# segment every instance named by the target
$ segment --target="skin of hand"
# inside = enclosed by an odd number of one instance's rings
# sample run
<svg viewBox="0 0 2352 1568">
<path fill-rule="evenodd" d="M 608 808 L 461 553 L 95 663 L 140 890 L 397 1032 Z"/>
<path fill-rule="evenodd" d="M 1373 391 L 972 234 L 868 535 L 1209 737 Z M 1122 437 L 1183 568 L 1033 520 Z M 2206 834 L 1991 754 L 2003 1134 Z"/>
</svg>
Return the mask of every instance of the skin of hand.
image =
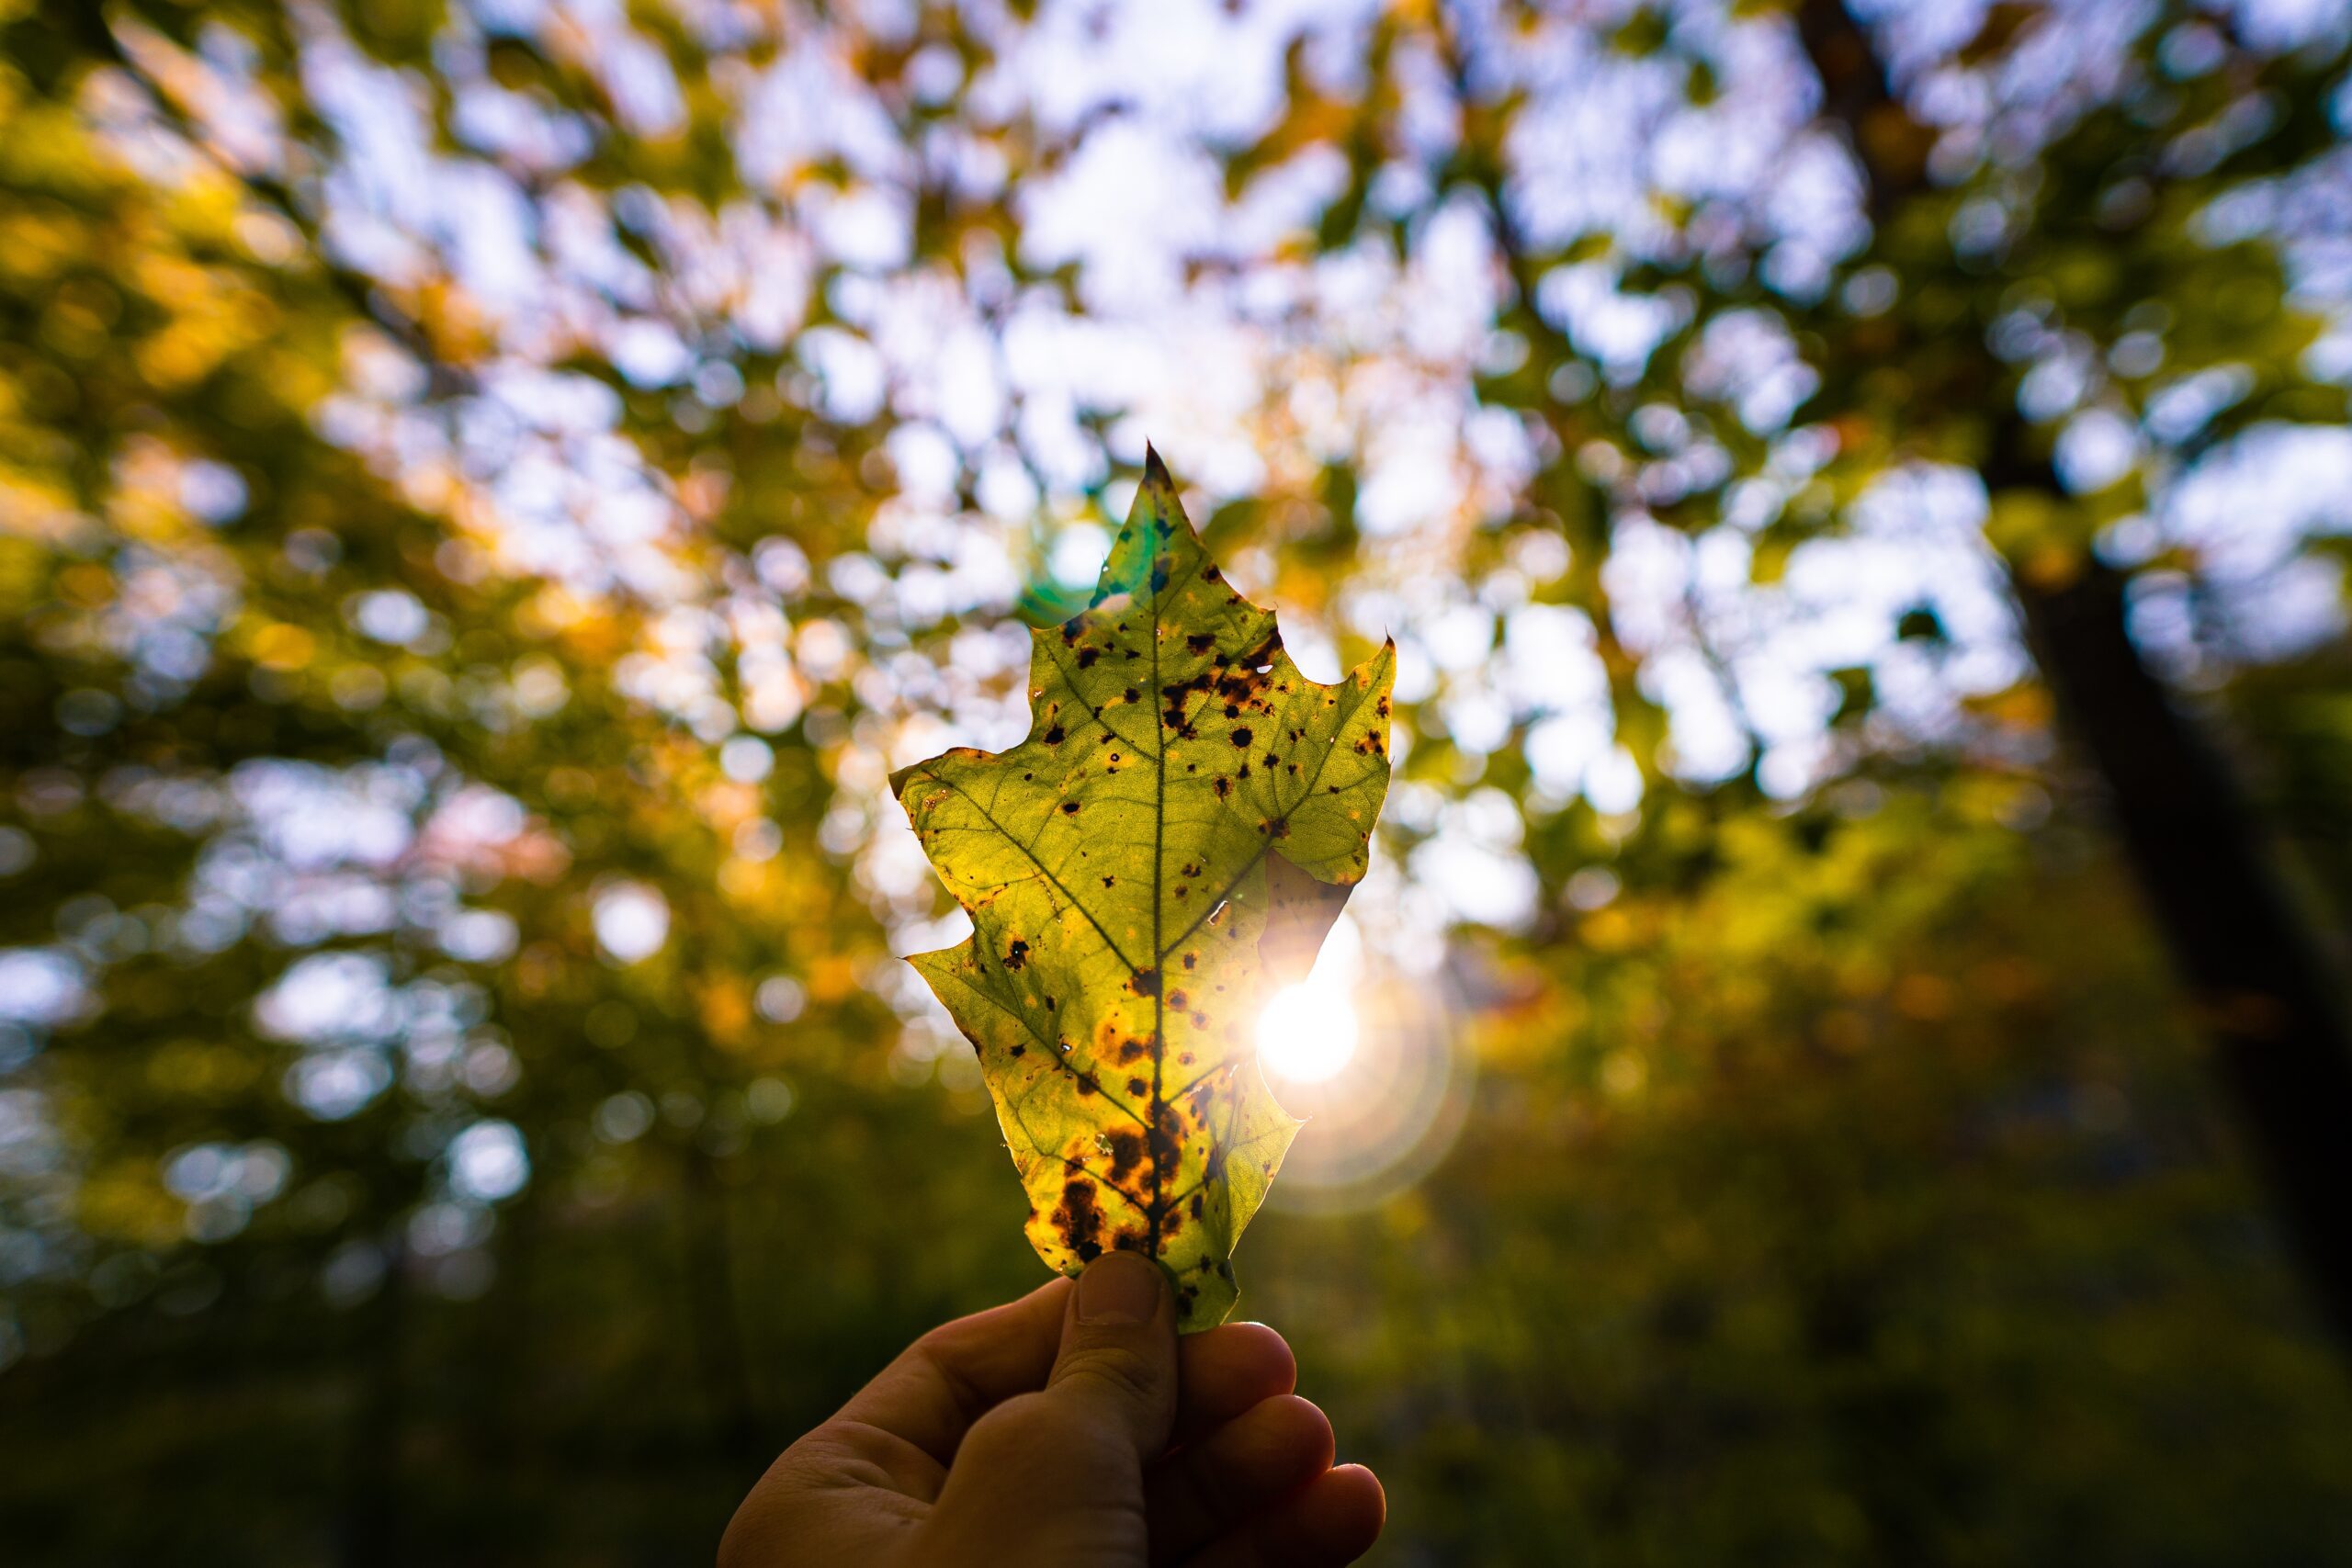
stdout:
<svg viewBox="0 0 2352 1568">
<path fill-rule="evenodd" d="M 1360 1558 L 1381 1531 L 1385 1500 L 1373 1473 L 1359 1466 L 1332 1467 L 1333 1433 L 1321 1411 L 1292 1393 L 1296 1367 L 1283 1338 L 1259 1324 L 1228 1325 L 1179 1339 L 1164 1270 L 1135 1254 L 1113 1252 L 1017 1301 L 946 1325 L 920 1338 L 841 1409 L 777 1458 L 737 1511 L 718 1549 L 719 1568 L 1334 1568 Z"/>
</svg>

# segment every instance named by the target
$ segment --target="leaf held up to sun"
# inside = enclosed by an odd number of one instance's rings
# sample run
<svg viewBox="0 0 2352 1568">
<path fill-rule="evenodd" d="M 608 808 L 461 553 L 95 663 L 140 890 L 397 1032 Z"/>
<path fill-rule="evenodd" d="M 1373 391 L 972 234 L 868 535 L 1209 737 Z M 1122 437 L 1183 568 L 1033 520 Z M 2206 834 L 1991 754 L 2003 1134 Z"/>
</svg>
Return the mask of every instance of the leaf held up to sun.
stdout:
<svg viewBox="0 0 2352 1568">
<path fill-rule="evenodd" d="M 1283 649 L 1274 618 L 1227 586 L 1183 513 L 1168 473 L 1154 454 L 1089 608 L 1060 626 L 1034 632 L 1029 737 L 1001 755 L 960 748 L 897 773 L 891 782 L 939 875 L 973 919 L 969 940 L 911 960 L 974 1045 L 1032 1208 L 1027 1235 L 1048 1265 L 1069 1273 L 1106 1248 L 1144 1250 L 1170 1271 L 1186 1331 L 1221 1323 L 1238 1298 L 1230 1258 L 1300 1125 L 1272 1098 L 1255 1058 L 1256 1019 L 1275 987 L 1302 977 L 1368 860 L 1369 836 L 1386 790 L 1393 645 L 1333 685 L 1308 681 Z"/>
</svg>

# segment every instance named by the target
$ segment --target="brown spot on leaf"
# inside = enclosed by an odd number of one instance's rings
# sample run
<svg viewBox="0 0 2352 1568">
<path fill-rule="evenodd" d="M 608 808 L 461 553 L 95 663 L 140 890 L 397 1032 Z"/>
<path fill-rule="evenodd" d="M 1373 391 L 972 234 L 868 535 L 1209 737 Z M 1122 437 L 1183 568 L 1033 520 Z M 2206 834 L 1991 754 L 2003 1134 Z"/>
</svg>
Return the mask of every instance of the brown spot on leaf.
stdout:
<svg viewBox="0 0 2352 1568">
<path fill-rule="evenodd" d="M 1049 1217 L 1066 1243 L 1083 1261 L 1091 1261 L 1102 1251 L 1100 1238 L 1103 1216 L 1097 1203 L 1097 1190 L 1093 1182 L 1075 1176 L 1064 1185 L 1062 1202 Z"/>
</svg>

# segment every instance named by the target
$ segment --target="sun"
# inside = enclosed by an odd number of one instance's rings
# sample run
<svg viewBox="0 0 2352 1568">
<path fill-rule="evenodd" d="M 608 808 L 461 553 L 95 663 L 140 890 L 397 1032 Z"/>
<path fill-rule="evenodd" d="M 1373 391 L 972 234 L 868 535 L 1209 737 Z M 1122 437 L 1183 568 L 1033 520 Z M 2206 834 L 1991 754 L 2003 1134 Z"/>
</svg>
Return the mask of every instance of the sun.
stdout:
<svg viewBox="0 0 2352 1568">
<path fill-rule="evenodd" d="M 1326 1082 L 1344 1069 L 1356 1054 L 1360 1035 L 1355 1010 L 1345 990 L 1313 975 L 1304 983 L 1284 988 L 1269 1001 L 1259 1020 L 1258 1037 L 1261 1064 L 1273 1076 L 1301 1083 Z"/>
</svg>

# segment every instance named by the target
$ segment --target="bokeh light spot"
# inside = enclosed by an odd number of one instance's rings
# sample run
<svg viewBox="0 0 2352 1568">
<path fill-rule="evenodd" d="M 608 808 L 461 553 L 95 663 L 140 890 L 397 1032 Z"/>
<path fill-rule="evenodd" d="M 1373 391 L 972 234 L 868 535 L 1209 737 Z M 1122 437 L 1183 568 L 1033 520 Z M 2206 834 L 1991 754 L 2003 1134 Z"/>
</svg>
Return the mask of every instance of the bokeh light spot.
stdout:
<svg viewBox="0 0 2352 1568">
<path fill-rule="evenodd" d="M 597 940 L 609 956 L 625 964 L 638 963 L 653 955 L 665 944 L 669 931 L 670 909 L 662 893 L 647 885 L 633 883 L 615 883 L 598 893 L 594 908 L 594 924 Z"/>
</svg>

